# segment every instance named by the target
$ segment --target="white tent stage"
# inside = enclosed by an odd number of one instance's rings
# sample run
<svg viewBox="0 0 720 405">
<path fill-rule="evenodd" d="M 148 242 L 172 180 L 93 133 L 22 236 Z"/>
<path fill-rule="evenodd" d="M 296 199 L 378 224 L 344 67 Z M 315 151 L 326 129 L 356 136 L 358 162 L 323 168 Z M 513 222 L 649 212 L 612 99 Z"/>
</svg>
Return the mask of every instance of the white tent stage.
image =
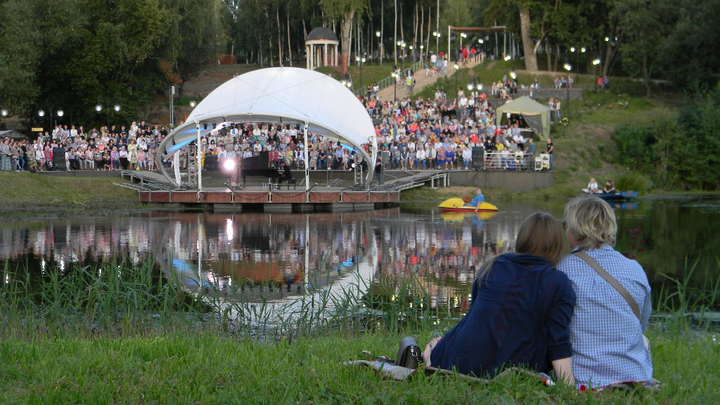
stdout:
<svg viewBox="0 0 720 405">
<path fill-rule="evenodd" d="M 167 179 L 174 182 L 161 162 L 165 157 L 194 142 L 203 145 L 199 140 L 210 132 L 215 125 L 222 123 L 252 122 L 293 124 L 302 125 L 304 129 L 305 162 L 308 162 L 308 130 L 323 136 L 350 144 L 368 163 L 367 185 L 372 180 L 377 154 L 377 145 L 373 123 L 365 108 L 352 92 L 339 82 L 329 76 L 311 70 L 279 67 L 256 70 L 236 77 L 219 86 L 197 105 L 184 123 L 170 133 L 160 144 L 156 161 Z M 306 164 L 305 173 L 305 187 L 309 189 L 309 170 Z M 361 145 L 372 144 L 372 154 L 368 154 Z M 198 169 L 198 189 L 202 189 L 202 174 Z"/>
</svg>

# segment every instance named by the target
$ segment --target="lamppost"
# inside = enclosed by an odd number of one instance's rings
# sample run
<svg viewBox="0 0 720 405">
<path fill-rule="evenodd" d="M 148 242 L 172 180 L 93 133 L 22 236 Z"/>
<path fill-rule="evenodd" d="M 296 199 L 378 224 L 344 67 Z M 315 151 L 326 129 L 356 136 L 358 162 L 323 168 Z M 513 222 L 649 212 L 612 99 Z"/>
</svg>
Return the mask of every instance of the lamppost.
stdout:
<svg viewBox="0 0 720 405">
<path fill-rule="evenodd" d="M 441 37 L 441 33 L 434 30 L 433 35 L 436 39 L 436 55 L 439 54 L 439 38 Z"/>
<path fill-rule="evenodd" d="M 57 111 L 55 115 L 56 117 L 61 118 L 64 116 L 64 111 L 61 109 L 57 110 Z"/>
<path fill-rule="evenodd" d="M 601 63 L 601 59 L 597 58 L 592 61 L 592 62 L 594 74 L 595 90 L 597 90 L 598 77 L 597 68 L 600 64 Z"/>
<path fill-rule="evenodd" d="M 420 60 L 423 61 L 424 61 L 424 45 L 420 45 Z"/>
<path fill-rule="evenodd" d="M 0 111 L 0 116 L 2 116 L 4 118 L 8 116 L 9 114 L 8 110 L 7 109 L 3 109 L 1 110 Z"/>
<path fill-rule="evenodd" d="M 413 65 L 415 62 L 415 56 L 414 47 L 415 46 L 411 45 L 409 47 L 410 52 L 412 56 Z"/>
<path fill-rule="evenodd" d="M 380 64 L 384 63 L 383 62 L 383 51 L 381 35 L 381 31 L 377 31 L 376 30 L 375 35 L 378 41 L 378 49 Z"/>
<path fill-rule="evenodd" d="M 363 69 L 363 65 L 366 61 L 366 58 L 364 57 L 356 56 L 355 59 L 357 63 L 359 66 L 359 76 L 360 80 L 359 81 L 361 86 L 365 85 L 364 84 L 362 74 L 363 72 L 362 67 Z"/>
<path fill-rule="evenodd" d="M 569 85 L 569 74 L 572 70 L 572 65 L 568 64 L 570 63 L 564 63 L 563 67 L 568 73 L 568 81 L 566 84 L 566 102 L 568 113 L 569 115 L 570 106 Z"/>
<path fill-rule="evenodd" d="M 103 109 L 103 107 L 101 104 L 97 104 L 95 107 L 95 110 L 98 116 L 98 118 L 101 122 L 102 125 L 101 113 Z M 106 124 L 107 126 L 107 123 Z"/>
<path fill-rule="evenodd" d="M 453 67 L 454 67 L 454 72 L 453 76 L 455 77 L 455 91 L 458 92 L 459 88 L 457 83 L 458 79 L 459 66 L 456 62 Z"/>
<path fill-rule="evenodd" d="M 511 60 L 513 58 L 509 55 L 507 55 L 503 58 L 505 62 L 507 62 Z"/>
<path fill-rule="evenodd" d="M 394 87 L 394 96 L 393 98 L 394 102 L 396 101 L 397 97 L 397 85 L 398 77 L 399 77 L 398 73 L 394 71 L 394 72 L 391 73 L 391 75 L 394 80 L 393 79 Z"/>
<path fill-rule="evenodd" d="M 197 104 L 193 99 L 189 104 L 191 108 L 195 108 Z"/>
</svg>

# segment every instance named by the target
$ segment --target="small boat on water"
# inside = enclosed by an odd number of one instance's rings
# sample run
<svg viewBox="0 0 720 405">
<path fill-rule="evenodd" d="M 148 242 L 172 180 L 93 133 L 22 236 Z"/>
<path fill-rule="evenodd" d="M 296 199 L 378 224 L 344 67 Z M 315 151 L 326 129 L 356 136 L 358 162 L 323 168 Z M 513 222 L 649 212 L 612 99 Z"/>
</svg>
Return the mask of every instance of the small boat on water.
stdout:
<svg viewBox="0 0 720 405">
<path fill-rule="evenodd" d="M 605 193 L 585 193 L 596 196 L 607 201 L 624 201 L 631 200 L 639 196 L 639 192 L 635 191 L 623 191 L 625 192 Z"/>
<path fill-rule="evenodd" d="M 479 207 L 471 206 L 467 205 L 465 201 L 461 198 L 451 198 L 442 202 L 437 206 L 444 212 L 497 212 L 498 210 L 497 206 L 486 202 L 481 203 Z"/>
</svg>

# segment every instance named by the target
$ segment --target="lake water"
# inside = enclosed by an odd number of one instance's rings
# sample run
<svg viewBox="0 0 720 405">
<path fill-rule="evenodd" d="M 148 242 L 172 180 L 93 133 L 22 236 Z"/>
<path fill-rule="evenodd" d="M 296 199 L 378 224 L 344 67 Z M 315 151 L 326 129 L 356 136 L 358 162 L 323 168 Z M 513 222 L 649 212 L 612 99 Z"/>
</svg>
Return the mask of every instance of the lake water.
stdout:
<svg viewBox="0 0 720 405">
<path fill-rule="evenodd" d="M 29 269 L 36 278 L 54 271 L 69 271 L 77 264 L 119 263 L 124 260 L 136 264 L 153 259 L 168 278 L 178 279 L 188 291 L 196 292 L 203 288 L 232 291 L 246 301 L 282 301 L 328 288 L 343 288 L 359 280 L 366 290 L 383 278 L 412 278 L 420 282 L 430 296 L 430 306 L 462 313 L 469 305 L 468 298 L 475 271 L 483 261 L 494 255 L 514 251 L 514 238 L 523 219 L 538 209 L 528 204 L 509 204 L 494 216 L 467 214 L 442 214 L 431 208 L 412 212 L 397 208 L 370 212 L 306 214 L 225 214 L 157 212 L 125 217 L 73 218 L 53 220 L 14 219 L 0 222 L 0 261 L 14 269 Z M 704 196 L 679 196 L 650 200 L 617 208 L 619 226 L 618 249 L 644 266 L 654 288 L 656 300 L 675 291 L 677 285 L 672 279 L 685 282 L 697 293 L 719 285 L 718 262 L 720 242 L 716 229 L 720 224 L 720 198 Z"/>
</svg>

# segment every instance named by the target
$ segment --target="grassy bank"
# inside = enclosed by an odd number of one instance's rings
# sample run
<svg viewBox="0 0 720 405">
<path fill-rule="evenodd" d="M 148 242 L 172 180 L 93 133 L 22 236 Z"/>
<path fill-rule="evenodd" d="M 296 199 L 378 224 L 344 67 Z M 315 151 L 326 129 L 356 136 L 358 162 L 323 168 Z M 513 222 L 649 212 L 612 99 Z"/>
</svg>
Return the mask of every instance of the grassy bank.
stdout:
<svg viewBox="0 0 720 405">
<path fill-rule="evenodd" d="M 536 404 L 557 403 L 590 404 L 640 403 L 647 404 L 707 404 L 720 402 L 718 365 L 720 361 L 720 346 L 715 335 L 680 331 L 659 333 L 656 329 L 650 335 L 657 378 L 666 384 L 661 392 L 580 394 L 565 386 L 547 388 L 523 376 L 507 376 L 486 384 L 468 382 L 454 377 L 416 375 L 409 383 L 384 380 L 368 369 L 341 366 L 342 361 L 360 358 L 362 349 L 394 357 L 399 334 L 340 335 L 275 343 L 261 343 L 208 333 L 109 338 L 37 338 L 30 340 L 6 339 L 0 343 L 0 403 L 201 403 L 205 404 L 236 403 L 280 404 L 315 403 L 451 404 L 470 403 Z M 430 331 L 415 331 L 420 341 L 428 341 Z"/>
<path fill-rule="evenodd" d="M 552 403 L 607 404 L 627 403 L 666 404 L 707 404 L 719 402 L 720 337 L 705 325 L 693 330 L 686 319 L 674 316 L 653 324 L 650 331 L 656 375 L 666 385 L 662 392 L 581 394 L 566 386 L 547 388 L 523 375 L 510 375 L 483 385 L 453 377 L 419 375 L 404 383 L 384 380 L 368 369 L 341 366 L 344 361 L 361 358 L 361 350 L 394 357 L 400 336 L 414 335 L 423 344 L 435 333 L 450 329 L 456 320 L 438 320 L 437 315 L 411 283 L 399 285 L 385 279 L 360 302 L 348 303 L 348 309 L 374 308 L 382 316 L 363 320 L 345 314 L 317 328 L 305 328 L 319 318 L 300 318 L 291 332 L 258 335 L 247 327 L 235 328 L 228 319 L 207 313 L 209 305 L 172 282 L 168 282 L 154 265 L 147 263 L 139 266 L 109 265 L 98 268 L 74 266 L 67 270 L 51 269 L 41 274 L 28 274 L 26 270 L 4 267 L 0 295 L 0 403 L 209 403 L 294 403 L 388 403 L 444 403 L 451 404 L 480 402 L 517 404 Z M 383 290 L 394 296 L 389 300 L 382 300 Z M 204 296 L 214 296 L 210 287 Z"/>
<path fill-rule="evenodd" d="M 125 182 L 118 177 L 92 177 L 70 176 L 56 176 L 28 173 L 0 172 L 0 184 L 2 188 L 0 195 L 0 213 L 37 212 L 45 213 L 54 212 L 82 212 L 86 210 L 108 210 L 141 208 L 136 192 L 113 184 Z"/>
</svg>

